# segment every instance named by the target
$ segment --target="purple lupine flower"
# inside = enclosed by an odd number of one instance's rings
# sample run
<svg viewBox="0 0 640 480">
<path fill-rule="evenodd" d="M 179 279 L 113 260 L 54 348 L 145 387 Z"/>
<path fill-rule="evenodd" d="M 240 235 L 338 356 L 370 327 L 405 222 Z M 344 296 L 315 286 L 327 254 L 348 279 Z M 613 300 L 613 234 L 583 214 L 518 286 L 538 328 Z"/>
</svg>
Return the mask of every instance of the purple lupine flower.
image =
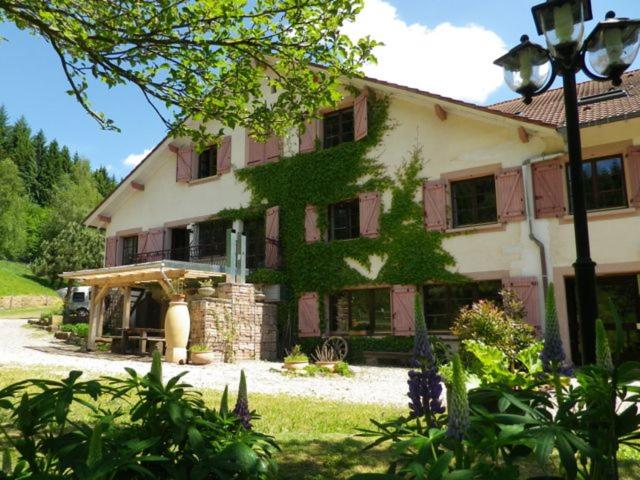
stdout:
<svg viewBox="0 0 640 480">
<path fill-rule="evenodd" d="M 415 418 L 424 417 L 431 427 L 434 423 L 434 418 L 435 414 L 442 414 L 445 410 L 441 398 L 443 389 L 442 380 L 435 367 L 425 369 L 424 367 L 421 371 L 411 370 L 408 374 L 409 378 L 408 382 L 409 390 L 408 395 L 410 399 L 409 407 L 411 411 L 411 416 Z"/>
<path fill-rule="evenodd" d="M 244 370 L 241 370 L 240 382 L 239 387 L 237 400 L 233 412 L 237 417 L 245 429 L 252 429 L 251 419 L 252 419 L 251 411 L 249 409 L 247 388 Z"/>
</svg>

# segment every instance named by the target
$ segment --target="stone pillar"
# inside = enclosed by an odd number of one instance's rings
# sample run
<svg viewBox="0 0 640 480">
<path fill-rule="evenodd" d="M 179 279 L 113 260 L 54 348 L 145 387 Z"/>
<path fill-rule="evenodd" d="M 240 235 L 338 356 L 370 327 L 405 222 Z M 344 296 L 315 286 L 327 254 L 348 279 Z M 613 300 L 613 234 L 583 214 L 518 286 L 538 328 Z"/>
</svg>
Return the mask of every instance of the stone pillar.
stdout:
<svg viewBox="0 0 640 480">
<path fill-rule="evenodd" d="M 217 297 L 195 297 L 190 300 L 191 325 L 190 342 L 209 345 L 213 352 L 216 361 L 225 361 L 257 359 L 266 360 L 275 360 L 277 355 L 277 307 L 273 304 L 256 302 L 254 286 L 250 284 L 240 284 L 224 283 L 217 286 Z"/>
</svg>

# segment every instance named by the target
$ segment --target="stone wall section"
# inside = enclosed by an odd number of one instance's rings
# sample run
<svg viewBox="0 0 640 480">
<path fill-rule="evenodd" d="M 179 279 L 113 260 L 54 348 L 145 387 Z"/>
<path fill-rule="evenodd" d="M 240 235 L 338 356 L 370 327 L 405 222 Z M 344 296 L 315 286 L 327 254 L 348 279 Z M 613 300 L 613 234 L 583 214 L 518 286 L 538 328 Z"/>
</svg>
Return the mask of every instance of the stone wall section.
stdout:
<svg viewBox="0 0 640 480">
<path fill-rule="evenodd" d="M 214 352 L 215 361 L 221 362 L 235 360 L 275 360 L 277 355 L 277 305 L 257 301 L 253 284 L 232 284 L 226 283 L 217 285 L 215 296 L 209 297 L 194 296 L 188 299 L 191 321 L 190 344 L 208 344 Z"/>
</svg>

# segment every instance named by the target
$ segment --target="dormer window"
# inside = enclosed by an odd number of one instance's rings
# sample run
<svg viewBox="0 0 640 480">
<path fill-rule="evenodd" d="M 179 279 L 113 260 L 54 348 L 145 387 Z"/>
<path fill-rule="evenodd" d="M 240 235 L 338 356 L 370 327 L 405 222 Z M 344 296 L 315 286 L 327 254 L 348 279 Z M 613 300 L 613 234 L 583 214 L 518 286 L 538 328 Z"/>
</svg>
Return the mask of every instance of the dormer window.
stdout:
<svg viewBox="0 0 640 480">
<path fill-rule="evenodd" d="M 198 161 L 198 171 L 197 179 L 205 178 L 217 175 L 217 146 L 211 146 L 206 149 L 199 154 Z"/>
<path fill-rule="evenodd" d="M 349 142 L 354 140 L 354 109 L 351 107 L 326 114 L 323 118 L 323 144 L 324 148 L 329 148 L 345 142 Z"/>
</svg>

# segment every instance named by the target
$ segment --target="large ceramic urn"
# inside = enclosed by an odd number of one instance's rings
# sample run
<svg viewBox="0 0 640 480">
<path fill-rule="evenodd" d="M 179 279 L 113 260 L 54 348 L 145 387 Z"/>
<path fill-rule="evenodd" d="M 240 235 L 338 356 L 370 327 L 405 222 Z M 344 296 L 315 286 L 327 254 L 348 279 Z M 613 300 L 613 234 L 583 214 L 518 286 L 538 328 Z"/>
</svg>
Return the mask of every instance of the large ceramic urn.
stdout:
<svg viewBox="0 0 640 480">
<path fill-rule="evenodd" d="M 165 318 L 165 333 L 166 349 L 165 360 L 169 362 L 178 363 L 186 363 L 187 359 L 187 345 L 189 337 L 190 327 L 190 317 L 187 302 L 180 300 L 175 300 L 170 302 Z"/>
</svg>

